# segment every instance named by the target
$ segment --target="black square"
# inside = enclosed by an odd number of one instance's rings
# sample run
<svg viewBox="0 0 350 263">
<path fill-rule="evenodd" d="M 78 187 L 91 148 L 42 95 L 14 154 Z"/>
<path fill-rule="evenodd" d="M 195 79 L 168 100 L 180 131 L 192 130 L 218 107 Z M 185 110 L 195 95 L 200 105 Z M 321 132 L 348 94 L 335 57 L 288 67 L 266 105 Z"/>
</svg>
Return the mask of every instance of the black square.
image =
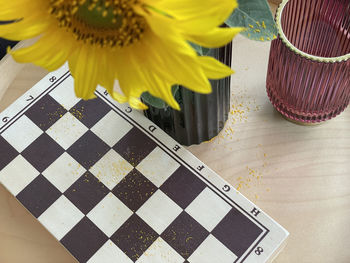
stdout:
<svg viewBox="0 0 350 263">
<path fill-rule="evenodd" d="M 118 143 L 112 148 L 117 152 L 127 161 L 134 166 L 136 166 L 156 147 L 156 143 L 145 134 L 138 129 L 134 127 L 120 140 L 119 139 Z"/>
<path fill-rule="evenodd" d="M 150 198 L 157 189 L 157 187 L 145 177 L 141 173 L 134 168 L 113 190 L 113 194 L 119 198 L 128 208 L 135 212 Z"/>
<path fill-rule="evenodd" d="M 0 136 L 0 171 L 11 162 L 11 161 L 17 157 L 18 153 L 4 138 Z"/>
<path fill-rule="evenodd" d="M 97 178 L 87 171 L 67 190 L 64 194 L 71 202 L 85 214 L 89 213 L 90 210 L 94 207 L 109 193 L 109 189 L 101 182 Z"/>
<path fill-rule="evenodd" d="M 96 99 L 88 100 L 82 100 L 78 102 L 75 106 L 70 109 L 70 113 L 78 119 L 86 126 L 90 128 L 96 124 L 100 119 L 108 113 L 111 109 L 106 103 L 99 98 L 94 98 Z"/>
<path fill-rule="evenodd" d="M 84 217 L 71 231 L 67 233 L 65 237 L 60 241 L 75 258 L 80 262 L 86 262 L 107 242 L 108 238 L 98 227 L 91 222 L 88 218 Z"/>
<path fill-rule="evenodd" d="M 177 251 L 183 258 L 188 259 L 191 255 L 207 237 L 209 234 L 209 232 L 195 220 L 189 215 L 185 212 L 182 212 L 173 222 L 160 236 Z"/>
<path fill-rule="evenodd" d="M 92 132 L 89 130 L 74 143 L 67 151 L 71 156 L 87 170 L 91 168 L 102 156 L 106 154 L 110 147 Z"/>
<path fill-rule="evenodd" d="M 59 119 L 67 112 L 64 108 L 63 106 L 62 106 L 50 96 L 48 95 L 47 95 L 42 98 L 30 108 L 26 111 L 25 115 L 29 118 L 39 127 L 43 130 L 45 131 L 49 128 Z"/>
<path fill-rule="evenodd" d="M 137 215 L 133 214 L 112 236 L 110 239 L 127 255 L 135 262 L 153 243 L 159 236 L 156 232 Z"/>
<path fill-rule="evenodd" d="M 181 166 L 174 172 L 172 176 L 168 178 L 166 182 L 159 188 L 180 206 L 184 209 L 203 191 L 206 186 L 199 178 L 185 167 Z"/>
<path fill-rule="evenodd" d="M 65 150 L 58 144 L 49 136 L 45 133 L 40 136 L 33 142 L 21 153 L 24 158 L 30 163 L 40 172 L 42 172 L 61 155 Z"/>
<path fill-rule="evenodd" d="M 16 198 L 37 218 L 45 211 L 61 196 L 61 192 L 54 186 L 44 177 L 44 176 L 40 175 L 31 182 L 31 183 L 18 194 Z"/>
<path fill-rule="evenodd" d="M 227 247 L 236 255 L 239 257 L 247 250 L 263 231 L 263 230 L 254 223 L 246 216 L 236 209 L 234 207 L 214 229 L 212 233 L 215 237 Z"/>
</svg>

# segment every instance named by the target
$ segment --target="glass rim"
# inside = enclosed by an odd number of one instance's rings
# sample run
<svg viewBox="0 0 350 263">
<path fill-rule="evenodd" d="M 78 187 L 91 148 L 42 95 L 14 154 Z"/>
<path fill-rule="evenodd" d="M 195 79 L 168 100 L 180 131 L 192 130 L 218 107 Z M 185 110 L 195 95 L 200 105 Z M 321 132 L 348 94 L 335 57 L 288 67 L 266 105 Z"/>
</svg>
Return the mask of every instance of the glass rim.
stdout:
<svg viewBox="0 0 350 263">
<path fill-rule="evenodd" d="M 308 59 L 319 62 L 331 63 L 347 61 L 350 57 L 350 53 L 345 54 L 345 55 L 334 57 L 322 57 L 309 54 L 303 51 L 302 51 L 293 45 L 288 39 L 284 33 L 282 26 L 281 20 L 283 11 L 287 3 L 293 0 L 283 0 L 279 6 L 277 10 L 276 17 L 276 24 L 278 32 L 278 34 L 283 43 L 292 51 L 297 54 Z"/>
</svg>

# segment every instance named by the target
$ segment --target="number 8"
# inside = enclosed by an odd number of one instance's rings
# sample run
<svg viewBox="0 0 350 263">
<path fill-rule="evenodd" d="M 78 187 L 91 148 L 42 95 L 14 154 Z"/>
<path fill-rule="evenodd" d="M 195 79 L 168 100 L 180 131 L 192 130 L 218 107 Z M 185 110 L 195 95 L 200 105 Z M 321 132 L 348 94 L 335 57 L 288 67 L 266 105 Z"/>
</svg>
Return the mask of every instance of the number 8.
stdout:
<svg viewBox="0 0 350 263">
<path fill-rule="evenodd" d="M 258 255 L 262 255 L 260 254 L 264 251 L 262 247 L 257 247 L 257 250 L 256 248 L 255 253 Z"/>
</svg>

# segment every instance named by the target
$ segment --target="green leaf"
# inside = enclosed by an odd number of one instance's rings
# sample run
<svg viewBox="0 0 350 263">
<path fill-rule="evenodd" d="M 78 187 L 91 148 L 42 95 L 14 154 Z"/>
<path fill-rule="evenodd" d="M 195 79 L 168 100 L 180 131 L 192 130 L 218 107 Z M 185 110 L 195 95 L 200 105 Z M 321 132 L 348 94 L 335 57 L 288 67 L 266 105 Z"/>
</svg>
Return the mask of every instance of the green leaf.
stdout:
<svg viewBox="0 0 350 263">
<path fill-rule="evenodd" d="M 152 95 L 148 92 L 144 92 L 141 96 L 142 101 L 149 105 L 154 107 L 157 108 L 162 109 L 167 107 L 168 105 L 163 100 Z"/>
<path fill-rule="evenodd" d="M 209 53 L 211 49 L 210 48 L 206 48 L 194 43 L 190 42 L 189 42 L 192 47 L 194 48 L 198 55 L 203 56 L 209 55 L 207 54 Z"/>
<path fill-rule="evenodd" d="M 175 98 L 176 96 L 176 95 L 179 90 L 180 86 L 178 85 L 173 85 L 172 88 L 172 93 Z"/>
<path fill-rule="evenodd" d="M 141 96 L 142 101 L 149 105 L 159 109 L 163 109 L 169 106 L 168 105 L 168 104 L 161 99 L 152 95 L 148 92 L 144 92 Z M 172 92 L 174 97 L 175 97 L 177 92 L 179 89 L 179 85 L 173 85 L 172 88 Z"/>
<path fill-rule="evenodd" d="M 266 0 L 238 0 L 239 6 L 231 15 L 226 21 L 226 24 L 231 27 L 244 27 L 247 29 L 245 31 L 241 32 L 241 34 L 253 40 L 265 41 L 269 41 L 275 38 L 277 34 L 277 30 L 273 16 L 270 9 L 269 5 Z"/>
<path fill-rule="evenodd" d="M 202 46 L 199 45 L 191 42 L 188 43 L 194 48 L 198 55 L 203 55 L 203 50 Z"/>
<path fill-rule="evenodd" d="M 210 51 L 214 49 L 210 48 L 208 48 L 202 47 L 202 52 L 203 54 L 201 55 L 205 56 L 209 56 Z"/>
</svg>

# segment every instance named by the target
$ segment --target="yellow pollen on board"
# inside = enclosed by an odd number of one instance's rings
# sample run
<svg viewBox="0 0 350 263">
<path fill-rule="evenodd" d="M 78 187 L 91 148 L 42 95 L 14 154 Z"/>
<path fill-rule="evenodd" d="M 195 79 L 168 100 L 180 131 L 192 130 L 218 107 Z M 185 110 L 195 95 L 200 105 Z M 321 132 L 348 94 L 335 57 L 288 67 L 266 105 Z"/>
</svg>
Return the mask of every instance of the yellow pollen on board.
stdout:
<svg viewBox="0 0 350 263">
<path fill-rule="evenodd" d="M 49 13 L 56 18 L 59 27 L 64 28 L 69 32 L 73 34 L 76 40 L 92 45 L 103 47 L 121 48 L 137 42 L 142 38 L 147 25 L 145 19 L 134 11 L 133 7 L 139 5 L 139 0 L 77 0 L 73 1 L 49 0 L 50 6 Z"/>
</svg>

